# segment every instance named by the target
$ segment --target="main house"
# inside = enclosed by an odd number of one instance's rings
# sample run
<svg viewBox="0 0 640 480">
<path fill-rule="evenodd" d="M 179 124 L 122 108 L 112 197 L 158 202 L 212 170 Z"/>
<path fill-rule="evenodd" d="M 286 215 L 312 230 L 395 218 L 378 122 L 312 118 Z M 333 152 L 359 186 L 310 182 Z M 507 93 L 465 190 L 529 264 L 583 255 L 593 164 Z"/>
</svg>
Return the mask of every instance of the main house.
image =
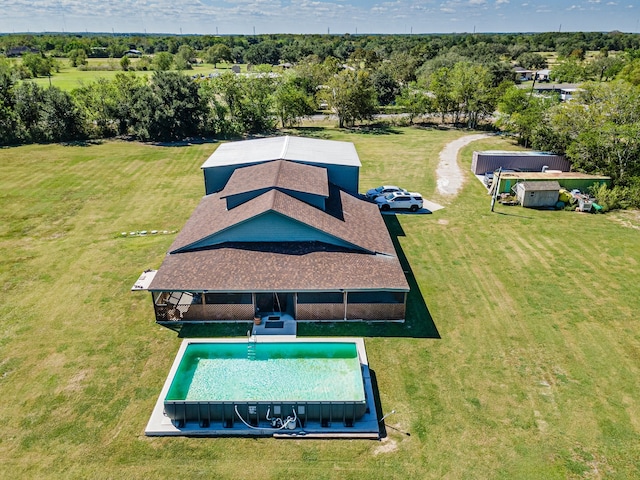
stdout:
<svg viewBox="0 0 640 480">
<path fill-rule="evenodd" d="M 293 137 L 277 137 L 222 144 L 203 165 L 206 194 L 175 239 L 158 271 L 148 273 L 146 288 L 152 295 L 157 322 L 167 326 L 180 322 L 251 321 L 255 315 L 287 314 L 298 321 L 374 320 L 403 321 L 409 287 L 384 221 L 376 205 L 362 199 L 357 193 L 360 162 L 352 143 Z"/>
</svg>

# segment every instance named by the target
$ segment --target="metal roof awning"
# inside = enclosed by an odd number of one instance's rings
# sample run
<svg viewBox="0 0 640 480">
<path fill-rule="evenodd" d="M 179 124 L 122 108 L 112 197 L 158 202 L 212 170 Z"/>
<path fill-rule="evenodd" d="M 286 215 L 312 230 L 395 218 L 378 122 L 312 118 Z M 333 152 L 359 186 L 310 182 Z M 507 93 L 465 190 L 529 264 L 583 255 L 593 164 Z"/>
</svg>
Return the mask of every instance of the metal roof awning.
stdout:
<svg viewBox="0 0 640 480">
<path fill-rule="evenodd" d="M 149 286 L 153 280 L 158 270 L 153 270 L 145 270 L 139 277 L 132 287 L 130 291 L 135 291 L 148 290 Z"/>
</svg>

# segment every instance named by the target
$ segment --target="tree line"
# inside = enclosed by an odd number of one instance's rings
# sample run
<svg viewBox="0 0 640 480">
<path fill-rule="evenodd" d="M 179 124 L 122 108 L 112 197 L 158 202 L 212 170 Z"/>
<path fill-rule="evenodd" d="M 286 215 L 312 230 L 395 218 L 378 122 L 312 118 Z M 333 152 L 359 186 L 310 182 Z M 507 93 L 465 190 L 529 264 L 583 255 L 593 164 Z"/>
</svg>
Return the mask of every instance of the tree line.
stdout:
<svg viewBox="0 0 640 480">
<path fill-rule="evenodd" d="M 515 44 L 509 46 L 479 41 L 477 36 L 437 36 L 421 43 L 410 37 L 391 37 L 387 46 L 381 37 L 322 37 L 317 45 L 332 46 L 323 58 L 312 52 L 288 69 L 273 69 L 272 63 L 282 63 L 282 50 L 269 50 L 283 38 L 300 46 L 314 40 L 301 36 L 278 36 L 244 41 L 262 55 L 273 55 L 266 64 L 254 67 L 249 74 L 235 74 L 230 71 L 208 77 L 176 71 L 203 57 L 212 63 L 233 61 L 233 48 L 218 42 L 199 51 L 186 42 L 176 47 L 176 54 L 160 50 L 150 61 L 152 76 L 139 76 L 123 71 L 110 80 L 101 79 L 66 93 L 54 87 L 44 88 L 24 79 L 24 69 L 47 69 L 47 57 L 35 52 L 25 52 L 21 63 L 0 58 L 0 143 L 4 145 L 37 142 L 58 142 L 122 136 L 147 141 L 170 141 L 199 136 L 235 137 L 293 126 L 318 111 L 319 106 L 337 116 L 339 127 L 352 127 L 362 121 L 371 120 L 383 107 L 404 114 L 401 120 L 410 124 L 421 121 L 445 123 L 473 128 L 483 125 L 513 134 L 524 146 L 566 154 L 577 170 L 610 175 L 616 187 L 609 193 L 611 205 L 623 200 L 639 206 L 640 176 L 640 49 L 610 54 L 606 47 L 586 59 L 582 48 L 575 48 L 576 38 L 591 41 L 630 39 L 624 34 L 569 36 L 574 41 L 552 68 L 556 75 L 566 75 L 580 66 L 579 81 L 587 80 L 573 102 L 561 103 L 558 94 L 540 95 L 517 86 L 513 65 L 536 69 L 548 66 L 540 53 L 528 51 L 532 41 L 558 45 L 559 35 L 514 35 Z M 68 60 L 82 63 L 82 54 Z M 340 46 L 342 57 L 332 56 Z M 455 45 L 445 47 L 442 38 Z"/>
<path fill-rule="evenodd" d="M 323 62 L 329 56 L 345 61 L 358 49 L 375 52 L 381 59 L 400 52 L 406 52 L 427 60 L 452 49 L 464 54 L 474 50 L 501 55 L 508 54 L 514 59 L 526 52 L 555 52 L 564 57 L 575 51 L 620 51 L 640 49 L 640 35 L 614 31 L 603 32 L 484 33 L 389 35 L 306 35 L 284 34 L 260 35 L 194 35 L 59 33 L 35 34 L 10 34 L 0 35 L 0 53 L 8 54 L 22 47 L 52 57 L 66 57 L 72 52 L 82 50 L 88 57 L 102 57 L 121 58 L 128 50 L 135 49 L 149 56 L 163 51 L 176 55 L 181 46 L 187 46 L 196 51 L 202 52 L 216 45 L 224 45 L 230 50 L 233 61 L 239 63 L 265 64 L 280 60 L 286 62 L 297 63 L 312 55 Z"/>
</svg>

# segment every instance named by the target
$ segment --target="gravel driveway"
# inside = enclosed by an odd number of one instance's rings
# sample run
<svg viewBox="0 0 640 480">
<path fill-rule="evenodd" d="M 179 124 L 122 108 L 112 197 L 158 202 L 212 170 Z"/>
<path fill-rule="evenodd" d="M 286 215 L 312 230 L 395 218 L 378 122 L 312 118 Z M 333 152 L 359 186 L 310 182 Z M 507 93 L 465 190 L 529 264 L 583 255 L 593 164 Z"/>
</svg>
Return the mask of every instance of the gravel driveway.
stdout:
<svg viewBox="0 0 640 480">
<path fill-rule="evenodd" d="M 453 196 L 457 195 L 463 184 L 464 179 L 464 175 L 457 162 L 457 158 L 459 150 L 470 143 L 491 136 L 487 134 L 475 134 L 462 137 L 451 142 L 446 145 L 439 155 L 440 160 L 436 171 L 438 192 L 444 195 Z"/>
</svg>

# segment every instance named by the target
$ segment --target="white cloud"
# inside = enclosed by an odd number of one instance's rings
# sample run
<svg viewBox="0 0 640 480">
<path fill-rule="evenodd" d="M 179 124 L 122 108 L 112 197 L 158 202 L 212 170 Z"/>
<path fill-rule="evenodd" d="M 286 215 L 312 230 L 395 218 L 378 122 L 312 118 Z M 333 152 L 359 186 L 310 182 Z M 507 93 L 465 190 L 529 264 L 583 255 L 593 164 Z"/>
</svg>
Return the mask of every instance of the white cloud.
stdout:
<svg viewBox="0 0 640 480">
<path fill-rule="evenodd" d="M 114 32 L 201 33 L 250 34 L 255 27 L 256 33 L 326 33 L 329 26 L 332 33 L 351 32 L 357 27 L 359 32 L 384 33 L 404 33 L 411 28 L 422 33 L 450 32 L 452 28 L 447 21 L 456 21 L 460 29 L 470 31 L 476 25 L 482 25 L 483 31 L 546 31 L 551 20 L 561 9 L 570 8 L 572 12 L 584 11 L 577 20 L 576 29 L 591 31 L 614 30 L 627 20 L 639 0 L 540 0 L 464 0 L 124 0 L 2 0 L 2 14 L 0 18 L 0 32 L 82 31 L 97 32 Z M 604 6 L 615 7 L 607 9 L 607 18 L 597 11 Z M 542 15 L 531 16 L 535 10 Z"/>
</svg>

